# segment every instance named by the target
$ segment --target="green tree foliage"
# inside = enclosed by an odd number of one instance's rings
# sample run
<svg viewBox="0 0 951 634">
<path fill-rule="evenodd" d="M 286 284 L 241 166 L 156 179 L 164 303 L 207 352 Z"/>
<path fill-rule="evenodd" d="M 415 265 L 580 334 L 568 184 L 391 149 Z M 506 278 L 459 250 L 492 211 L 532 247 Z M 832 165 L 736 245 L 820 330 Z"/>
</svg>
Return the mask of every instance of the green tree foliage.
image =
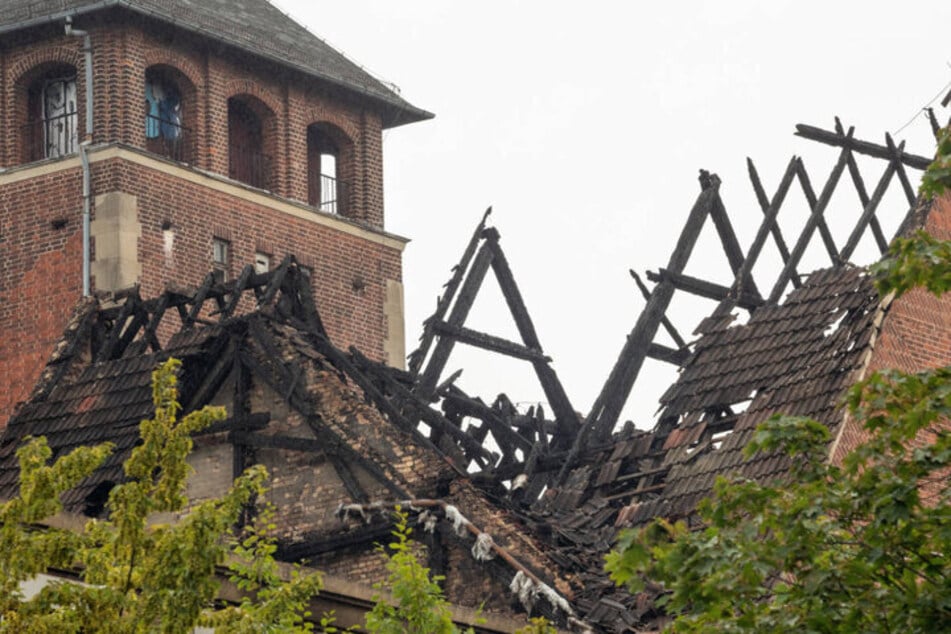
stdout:
<svg viewBox="0 0 951 634">
<path fill-rule="evenodd" d="M 919 190 L 922 195 L 929 197 L 935 197 L 940 195 L 945 191 L 951 188 L 951 127 L 946 127 L 939 131 L 937 141 L 937 150 L 935 159 L 924 172 Z"/>
<path fill-rule="evenodd" d="M 616 549 L 607 557 L 607 569 L 615 581 L 637 592 L 650 582 L 664 588 L 658 601 L 674 618 L 668 632 L 926 632 L 951 631 L 951 487 L 951 436 L 946 425 L 951 416 L 951 367 L 914 374 L 890 371 L 876 373 L 852 388 L 846 400 L 849 416 L 863 423 L 869 437 L 838 465 L 828 462 L 829 434 L 824 426 L 809 419 L 776 416 L 759 426 L 745 453 L 782 450 L 791 457 L 793 468 L 788 480 L 765 484 L 747 480 L 718 478 L 712 497 L 699 506 L 700 531 L 659 519 L 641 529 L 621 531 Z M 951 266 L 951 245 L 923 235 L 896 243 L 890 259 L 877 267 L 881 294 L 924 286 L 938 295 L 948 289 Z"/>
<path fill-rule="evenodd" d="M 397 506 L 395 514 L 394 540 L 385 549 L 380 547 L 387 560 L 386 567 L 389 574 L 386 582 L 377 586 L 378 590 L 388 590 L 392 597 L 392 601 L 381 595 L 375 596 L 375 605 L 366 617 L 366 630 L 373 634 L 455 634 L 461 631 L 453 623 L 449 604 L 446 600 L 438 583 L 442 577 L 430 575 L 430 570 L 422 565 L 413 551 L 410 539 L 413 531 L 408 524 L 408 515 Z"/>
<path fill-rule="evenodd" d="M 191 504 L 185 494 L 192 434 L 224 416 L 223 408 L 207 408 L 179 418 L 176 371 L 180 363 L 171 359 L 153 373 L 154 418 L 141 423 L 141 442 L 123 465 L 128 481 L 113 488 L 108 499 L 108 520 L 91 520 L 81 532 L 34 527 L 62 510 L 58 497 L 91 473 L 111 455 L 110 444 L 78 449 L 50 464 L 52 452 L 43 438 L 33 439 L 17 451 L 21 469 L 19 496 L 0 506 L 0 632 L 183 633 L 201 624 L 223 632 L 297 632 L 311 629 L 304 621 L 306 600 L 320 589 L 320 576 L 295 571 L 288 582 L 281 579 L 267 522 L 236 536 L 232 531 L 243 511 L 263 491 L 267 475 L 263 467 L 251 467 L 222 498 Z M 214 601 L 219 588 L 218 567 L 228 565 L 232 582 L 249 595 L 240 605 L 216 609 Z M 77 570 L 80 582 L 51 582 L 30 599 L 20 592 L 21 583 L 52 570 Z M 178 519 L 159 524 L 161 517 Z"/>
<path fill-rule="evenodd" d="M 528 625 L 515 631 L 515 634 L 557 634 L 557 630 L 550 623 L 545 617 L 532 617 Z"/>
</svg>

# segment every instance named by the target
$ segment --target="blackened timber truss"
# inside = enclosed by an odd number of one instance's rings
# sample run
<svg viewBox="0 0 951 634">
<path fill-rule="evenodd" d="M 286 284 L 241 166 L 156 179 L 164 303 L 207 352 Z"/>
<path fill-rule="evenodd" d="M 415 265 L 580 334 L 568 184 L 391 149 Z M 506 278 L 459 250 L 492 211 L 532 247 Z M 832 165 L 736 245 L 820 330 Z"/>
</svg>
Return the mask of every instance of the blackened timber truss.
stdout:
<svg viewBox="0 0 951 634">
<path fill-rule="evenodd" d="M 720 192 L 720 178 L 702 170 L 699 193 L 666 266 L 642 276 L 632 271 L 636 287 L 646 302 L 588 416 L 578 415 L 543 349 L 501 245 L 498 230 L 486 226 L 489 211 L 480 220 L 431 317 L 425 321 L 419 348 L 410 355 L 406 372 L 372 361 L 354 348 L 344 351 L 333 346 L 322 324 L 308 278 L 289 256 L 273 271 L 259 275 L 247 266 L 234 281 L 222 284 L 209 275 L 196 290 L 170 289 L 155 299 L 142 300 L 135 291 L 111 298 L 114 306 L 98 311 L 89 323 L 92 361 L 107 361 L 162 349 L 163 319 L 172 321 L 175 345 L 188 347 L 191 336 L 204 343 L 202 331 L 225 331 L 229 336 L 215 336 L 212 360 L 190 387 L 188 407 L 197 407 L 220 389 L 229 375 L 236 375 L 233 414 L 227 433 L 236 450 L 235 472 L 253 461 L 255 450 L 269 444 L 309 451 L 341 445 L 314 417 L 315 443 L 290 437 L 265 439 L 256 433 L 263 413 L 247 410 L 246 377 L 258 376 L 304 412 L 308 412 L 300 375 L 292 366 L 261 360 L 280 357 L 261 325 L 239 315 L 261 309 L 296 330 L 390 421 L 425 446 L 441 453 L 460 474 L 467 474 L 491 494 L 530 506 L 548 489 L 570 490 L 571 472 L 609 445 L 620 415 L 647 357 L 679 366 L 688 365 L 695 349 L 678 331 L 667 312 L 676 291 L 712 300 L 716 306 L 696 331 L 702 334 L 724 327 L 738 308 L 752 313 L 776 304 L 787 289 L 803 287 L 803 253 L 818 239 L 833 267 L 846 267 L 863 237 L 870 234 L 878 251 L 885 252 L 889 238 L 876 212 L 896 179 L 904 199 L 912 207 L 916 201 L 908 171 L 924 168 L 929 160 L 910 153 L 886 135 L 884 145 L 858 140 L 837 121 L 833 131 L 798 125 L 797 135 L 838 149 L 838 160 L 821 187 L 815 187 L 800 157 L 791 158 L 774 193 L 769 196 L 752 161 L 747 163 L 760 225 L 750 245 L 743 249 Z M 465 393 L 457 383 L 458 374 L 442 376 L 457 342 L 531 363 L 548 403 L 520 412 L 504 394 L 489 402 Z M 468 328 L 465 323 L 489 271 L 496 278 L 521 340 L 512 341 Z M 659 490 L 666 472 L 660 466 L 668 436 L 684 424 L 676 416 L 663 414 L 637 471 L 620 474 L 638 483 L 623 492 L 626 501 Z M 712 222 L 734 281 L 726 285 L 686 274 L 687 267 L 708 216 Z M 846 241 L 836 244 L 825 217 L 833 194 L 845 179 L 853 185 L 860 206 Z M 780 229 L 780 213 L 797 183 L 809 208 L 808 221 L 794 240 Z M 713 435 L 728 432 L 740 404 L 724 401 L 704 413 L 702 445 L 714 443 Z M 756 264 L 769 240 L 782 258 L 781 272 L 773 279 L 755 279 Z M 873 187 L 867 187 L 855 156 L 868 156 L 885 169 Z M 367 498 L 344 460 L 332 463 L 355 501 Z M 364 465 L 364 469 L 398 496 L 404 487 L 387 474 Z M 672 346 L 656 340 L 662 327 L 674 342 Z M 253 341 L 264 354 L 249 354 L 245 340 Z M 66 371 L 53 364 L 53 373 Z M 55 376 L 43 385 L 55 385 Z M 604 473 L 597 480 L 611 481 Z"/>
<path fill-rule="evenodd" d="M 870 235 L 880 254 L 886 251 L 890 240 L 876 212 L 896 178 L 909 210 L 914 210 L 917 197 L 907 170 L 923 170 L 931 160 L 908 152 L 887 133 L 883 145 L 854 138 L 854 128 L 845 129 L 836 117 L 833 131 L 798 124 L 795 135 L 839 149 L 838 160 L 818 190 L 800 157 L 792 156 L 772 197 L 767 192 L 752 160 L 747 159 L 749 177 L 761 221 L 750 246 L 743 250 L 719 190 L 720 178 L 701 169 L 700 190 L 666 266 L 646 274 L 650 289 L 636 272 L 630 271 L 646 303 L 585 420 L 578 418 L 540 345 L 500 245 L 498 231 L 486 227 L 487 211 L 476 229 L 450 279 L 433 315 L 425 322 L 419 348 L 409 356 L 410 376 L 416 380 L 412 390 L 421 401 L 441 400 L 446 417 L 460 429 L 467 422 L 466 434 L 482 443 L 490 433 L 495 441 L 489 446 L 502 448 L 503 458 L 492 468 L 480 460 L 478 477 L 497 482 L 522 478 L 536 496 L 546 485 L 561 486 L 583 455 L 607 444 L 647 357 L 681 367 L 693 352 L 666 314 L 677 291 L 712 300 L 716 306 L 695 332 L 699 334 L 729 323 L 736 308 L 752 313 L 763 306 L 778 304 L 787 290 L 803 285 L 803 255 L 818 238 L 833 267 L 848 266 L 864 236 Z M 491 406 L 467 395 L 454 384 L 458 374 L 439 382 L 455 343 L 467 344 L 532 363 L 555 417 L 547 421 L 539 406 L 527 416 L 516 412 L 503 395 Z M 489 269 L 494 271 L 523 341 L 519 344 L 466 328 L 464 323 Z M 685 274 L 706 219 L 710 217 L 733 276 L 732 284 L 725 285 Z M 833 196 L 844 179 L 851 182 L 860 203 L 854 224 L 845 241 L 837 245 L 825 216 Z M 780 228 L 780 213 L 796 183 L 808 206 L 808 219 L 798 235 L 790 241 Z M 770 238 L 781 258 L 781 270 L 774 279 L 754 279 L 755 266 Z M 884 162 L 884 170 L 870 192 L 855 156 L 860 155 Z M 710 429 L 728 430 L 733 404 L 724 403 Z M 661 326 L 675 343 L 675 348 L 655 340 Z M 432 438 L 438 439 L 444 434 L 434 428 Z M 661 417 L 661 426 L 677 424 Z M 662 478 L 661 469 L 651 477 Z"/>
<path fill-rule="evenodd" d="M 870 231 L 880 252 L 884 254 L 889 245 L 875 212 L 896 176 L 911 211 L 915 206 L 916 194 L 907 174 L 907 168 L 922 170 L 930 163 L 930 159 L 905 152 L 903 142 L 897 145 L 887 133 L 884 145 L 854 139 L 854 129 L 845 130 L 837 118 L 833 132 L 801 124 L 797 126 L 797 136 L 840 148 L 838 160 L 818 195 L 801 159 L 795 156 L 790 160 L 775 193 L 768 198 L 752 159 L 747 159 L 750 180 L 763 217 L 752 243 L 745 253 L 741 253 L 719 192 L 719 178 L 701 170 L 701 192 L 690 214 L 666 268 L 647 275 L 654 284 L 644 308 L 588 417 L 588 425 L 598 439 L 606 439 L 614 429 L 644 361 L 648 357 L 668 362 L 681 360 L 658 346 L 653 340 L 660 326 L 667 323 L 666 312 L 675 291 L 682 291 L 719 302 L 709 321 L 701 325 L 698 331 L 725 318 L 737 307 L 753 312 L 761 305 L 778 303 L 788 287 L 798 288 L 803 283 L 798 268 L 817 232 L 833 266 L 847 265 L 864 234 Z M 713 220 L 735 278 L 730 287 L 682 274 L 708 215 Z M 858 196 L 862 208 L 845 245 L 837 246 L 823 216 L 846 169 Z M 811 212 L 808 219 L 791 249 L 780 228 L 778 216 L 794 182 L 798 182 Z M 753 280 L 753 269 L 767 241 L 771 236 L 784 263 L 766 297 L 761 296 Z M 870 196 L 855 158 L 857 154 L 885 160 L 886 168 Z"/>
</svg>

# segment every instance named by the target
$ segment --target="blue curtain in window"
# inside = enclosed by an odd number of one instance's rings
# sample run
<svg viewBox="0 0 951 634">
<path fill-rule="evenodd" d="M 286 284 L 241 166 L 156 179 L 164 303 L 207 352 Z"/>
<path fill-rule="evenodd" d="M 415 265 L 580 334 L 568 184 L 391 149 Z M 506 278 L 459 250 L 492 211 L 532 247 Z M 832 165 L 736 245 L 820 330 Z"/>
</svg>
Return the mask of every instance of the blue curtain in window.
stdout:
<svg viewBox="0 0 951 634">
<path fill-rule="evenodd" d="M 161 92 L 161 87 L 157 87 L 153 81 L 147 81 L 145 91 L 147 111 L 146 122 L 146 138 L 151 139 L 158 138 L 160 132 L 159 109 L 159 103 L 160 99 L 156 96 L 155 92 Z"/>
<path fill-rule="evenodd" d="M 145 93 L 147 110 L 146 123 L 146 137 L 150 139 L 161 138 L 172 141 L 177 140 L 181 134 L 181 101 L 177 92 L 172 88 L 157 81 L 147 81 Z"/>
</svg>

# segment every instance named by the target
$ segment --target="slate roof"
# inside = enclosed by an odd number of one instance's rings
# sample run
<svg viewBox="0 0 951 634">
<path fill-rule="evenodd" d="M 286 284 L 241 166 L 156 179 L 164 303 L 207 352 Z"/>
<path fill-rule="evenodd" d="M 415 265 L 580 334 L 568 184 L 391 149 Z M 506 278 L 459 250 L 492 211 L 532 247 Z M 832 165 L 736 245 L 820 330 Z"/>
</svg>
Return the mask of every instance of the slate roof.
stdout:
<svg viewBox="0 0 951 634">
<path fill-rule="evenodd" d="M 389 127 L 431 118 L 432 114 L 410 104 L 392 89 L 344 56 L 266 0 L 5 0 L 0 11 L 0 33 L 62 20 L 68 15 L 76 16 L 118 7 L 174 25 L 178 27 L 224 43 L 285 66 L 289 66 L 315 77 L 372 99 L 382 105 L 386 114 L 384 124 Z"/>
</svg>

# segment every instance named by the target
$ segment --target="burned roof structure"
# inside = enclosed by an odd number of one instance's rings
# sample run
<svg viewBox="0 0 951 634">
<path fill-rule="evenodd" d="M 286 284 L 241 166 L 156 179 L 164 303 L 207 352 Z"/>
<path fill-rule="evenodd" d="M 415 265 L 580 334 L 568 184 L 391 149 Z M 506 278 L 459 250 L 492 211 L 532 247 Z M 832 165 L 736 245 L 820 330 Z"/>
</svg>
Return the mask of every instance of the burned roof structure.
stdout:
<svg viewBox="0 0 951 634">
<path fill-rule="evenodd" d="M 563 626 L 581 631 L 632 632 L 654 629 L 665 621 L 650 592 L 635 596 L 614 587 L 601 568 L 619 528 L 640 525 L 657 517 L 688 518 L 720 474 L 763 479 L 783 476 L 789 465 L 781 455 L 743 456 L 742 451 L 757 423 L 776 412 L 809 416 L 827 425 L 838 443 L 848 423 L 841 410 L 841 396 L 875 361 L 875 351 L 895 305 L 878 296 L 865 269 L 849 263 L 865 234 L 883 254 L 890 240 L 876 213 L 889 187 L 897 185 L 910 210 L 896 232 L 929 226 L 940 214 L 951 227 L 951 209 L 918 202 L 908 172 L 931 162 L 887 138 L 883 145 L 858 140 L 837 121 L 833 131 L 798 125 L 798 135 L 838 149 L 838 160 L 818 194 L 800 158 L 791 159 L 773 196 L 768 195 L 751 160 L 748 172 L 762 219 L 751 245 L 743 251 L 720 193 L 717 175 L 701 172 L 701 189 L 666 267 L 634 279 L 646 302 L 589 414 L 579 414 L 546 356 L 495 229 L 480 221 L 403 371 L 370 360 L 357 349 L 336 349 L 323 328 L 305 271 L 290 257 L 271 273 L 257 274 L 249 266 L 232 282 L 221 284 L 210 274 L 198 289 L 170 289 L 159 297 L 143 299 L 136 293 L 80 304 L 30 400 L 19 409 L 0 441 L 0 496 L 13 495 L 18 480 L 14 452 L 24 435 L 46 435 L 55 452 L 109 439 L 118 447 L 113 459 L 63 499 L 70 512 L 100 514 L 108 487 L 123 479 L 119 466 L 136 441 L 136 423 L 150 414 L 149 372 L 162 358 L 182 358 L 181 397 L 186 411 L 211 403 L 227 405 L 230 417 L 196 439 L 194 496 L 212 495 L 251 462 L 265 463 L 272 472 L 271 499 L 278 510 L 280 555 L 368 582 L 381 572 L 371 545 L 388 534 L 387 510 L 401 502 L 418 525 L 430 567 L 443 576 L 450 601 L 465 605 L 486 604 L 488 610 L 541 612 Z M 455 344 L 475 346 L 530 363 L 549 404 L 520 411 L 505 394 L 489 402 L 467 394 L 445 370 Z M 679 366 L 679 379 L 662 395 L 658 424 L 650 431 L 618 426 L 621 411 L 647 357 Z M 466 327 L 466 319 L 484 279 L 490 272 L 497 279 L 522 341 L 510 341 Z M 723 286 L 684 273 L 706 218 L 711 218 L 735 281 Z M 824 215 L 833 192 L 850 180 L 861 206 L 846 242 L 836 245 Z M 666 314 L 675 291 L 712 299 L 714 307 L 687 342 Z M 795 182 L 808 203 L 809 217 L 797 238 L 788 243 L 777 219 Z M 779 275 L 773 280 L 754 279 L 756 261 L 771 238 L 783 260 Z M 800 270 L 807 247 L 818 238 L 832 266 L 807 274 Z M 884 172 L 870 192 L 860 172 L 857 154 L 883 162 Z M 676 346 L 654 341 L 663 327 Z"/>
</svg>

